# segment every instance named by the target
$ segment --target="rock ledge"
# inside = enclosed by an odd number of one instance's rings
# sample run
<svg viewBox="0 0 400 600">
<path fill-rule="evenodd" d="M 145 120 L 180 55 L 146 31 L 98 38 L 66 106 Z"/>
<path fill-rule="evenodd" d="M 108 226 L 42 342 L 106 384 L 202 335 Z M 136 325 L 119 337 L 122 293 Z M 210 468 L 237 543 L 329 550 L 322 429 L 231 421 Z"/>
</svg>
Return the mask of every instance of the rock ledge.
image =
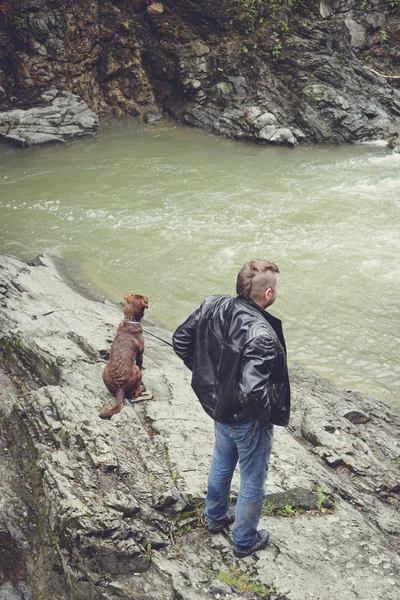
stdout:
<svg viewBox="0 0 400 600">
<path fill-rule="evenodd" d="M 103 385 L 101 374 L 123 307 L 88 300 L 66 285 L 50 257 L 42 256 L 30 265 L 10 257 L 0 257 L 0 350 L 7 375 L 0 372 L 0 477 L 3 485 L 0 500 L 0 598 L 27 600 L 34 598 L 114 599 L 127 597 L 145 600 L 193 600 L 255 598 L 306 600 L 313 598 L 344 600 L 394 600 L 398 598 L 400 562 L 399 474 L 400 418 L 391 409 L 369 397 L 338 389 L 296 365 L 291 365 L 294 407 L 290 428 L 277 428 L 270 468 L 267 503 L 261 525 L 272 532 L 273 543 L 264 551 L 238 562 L 232 554 L 229 532 L 211 537 L 205 529 L 202 509 L 213 440 L 212 423 L 190 391 L 189 375 L 170 347 L 151 335 L 145 335 L 144 380 L 149 393 L 128 404 L 108 423 L 97 417 L 102 405 L 113 401 Z M 170 334 L 146 322 L 144 330 L 170 342 Z"/>
</svg>

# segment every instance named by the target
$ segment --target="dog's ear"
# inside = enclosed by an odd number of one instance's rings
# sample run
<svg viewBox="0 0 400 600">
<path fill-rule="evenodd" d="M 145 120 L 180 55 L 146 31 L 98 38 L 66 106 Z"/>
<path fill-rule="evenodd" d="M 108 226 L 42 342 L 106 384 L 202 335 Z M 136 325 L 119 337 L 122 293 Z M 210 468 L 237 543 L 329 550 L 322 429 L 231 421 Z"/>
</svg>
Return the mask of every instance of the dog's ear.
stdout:
<svg viewBox="0 0 400 600">
<path fill-rule="evenodd" d="M 148 308 L 149 298 L 147 296 L 143 296 L 141 300 L 141 303 L 144 308 Z"/>
</svg>

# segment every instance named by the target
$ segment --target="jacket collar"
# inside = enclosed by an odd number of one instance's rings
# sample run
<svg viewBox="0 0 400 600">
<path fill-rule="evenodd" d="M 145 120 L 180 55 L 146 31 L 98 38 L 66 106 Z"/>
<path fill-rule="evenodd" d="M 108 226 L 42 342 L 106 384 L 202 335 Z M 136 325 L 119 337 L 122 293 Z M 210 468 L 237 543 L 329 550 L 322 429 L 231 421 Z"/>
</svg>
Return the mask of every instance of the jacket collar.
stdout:
<svg viewBox="0 0 400 600">
<path fill-rule="evenodd" d="M 286 346 L 283 333 L 282 324 L 281 320 L 276 317 L 272 315 L 253 301 L 251 299 L 245 300 L 237 296 L 237 300 L 246 304 L 257 310 L 268 322 L 274 330 L 277 335 L 279 340 L 283 347 L 286 354 Z"/>
</svg>

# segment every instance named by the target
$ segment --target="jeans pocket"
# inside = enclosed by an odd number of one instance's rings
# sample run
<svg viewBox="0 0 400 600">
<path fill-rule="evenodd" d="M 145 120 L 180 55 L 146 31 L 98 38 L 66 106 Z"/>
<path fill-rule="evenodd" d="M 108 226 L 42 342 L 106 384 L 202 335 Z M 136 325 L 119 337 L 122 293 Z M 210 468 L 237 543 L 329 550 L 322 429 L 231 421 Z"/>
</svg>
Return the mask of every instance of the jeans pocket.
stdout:
<svg viewBox="0 0 400 600">
<path fill-rule="evenodd" d="M 231 438 L 235 441 L 236 445 L 242 449 L 249 449 L 254 446 L 257 432 L 259 427 L 259 421 L 251 421 L 238 425 L 229 425 L 229 434 Z"/>
</svg>

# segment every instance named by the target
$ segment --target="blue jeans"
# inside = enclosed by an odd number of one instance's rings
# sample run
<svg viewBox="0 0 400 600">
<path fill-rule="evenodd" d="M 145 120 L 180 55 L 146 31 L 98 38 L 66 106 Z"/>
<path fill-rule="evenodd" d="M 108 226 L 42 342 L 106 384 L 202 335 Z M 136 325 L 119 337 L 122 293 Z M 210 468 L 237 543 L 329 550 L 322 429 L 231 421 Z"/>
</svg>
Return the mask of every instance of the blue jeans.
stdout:
<svg viewBox="0 0 400 600">
<path fill-rule="evenodd" d="M 265 485 L 273 437 L 273 424 L 252 420 L 245 423 L 228 425 L 215 422 L 215 446 L 208 481 L 208 489 L 206 499 L 206 509 L 205 513 L 210 527 L 216 524 L 227 516 L 229 505 L 229 496 L 232 477 L 238 461 L 240 468 L 240 486 L 236 509 L 235 522 L 233 528 L 233 546 L 239 548 L 246 548 L 255 543 L 257 528 L 262 513 L 265 496 Z"/>
</svg>

